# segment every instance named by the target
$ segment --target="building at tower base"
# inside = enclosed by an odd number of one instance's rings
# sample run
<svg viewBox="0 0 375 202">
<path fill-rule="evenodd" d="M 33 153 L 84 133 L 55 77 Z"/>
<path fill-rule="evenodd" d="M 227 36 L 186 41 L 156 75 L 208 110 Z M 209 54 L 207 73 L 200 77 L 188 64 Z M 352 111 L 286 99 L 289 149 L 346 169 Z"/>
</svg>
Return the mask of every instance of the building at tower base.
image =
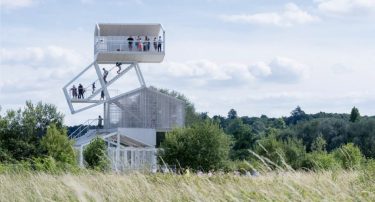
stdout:
<svg viewBox="0 0 375 202">
<path fill-rule="evenodd" d="M 83 153 L 84 148 L 96 137 L 104 139 L 107 144 L 108 150 L 108 156 L 111 163 L 111 167 L 115 170 L 153 170 L 157 168 L 157 133 L 164 133 L 176 127 L 183 127 L 185 114 L 185 102 L 176 98 L 160 92 L 154 88 L 143 87 L 124 94 L 115 99 L 111 100 L 108 104 L 108 110 L 104 110 L 108 113 L 108 120 L 104 120 L 108 124 L 103 128 L 93 127 L 80 136 L 76 136 L 76 142 L 75 146 L 80 152 L 79 161 L 80 165 L 84 166 Z"/>
</svg>

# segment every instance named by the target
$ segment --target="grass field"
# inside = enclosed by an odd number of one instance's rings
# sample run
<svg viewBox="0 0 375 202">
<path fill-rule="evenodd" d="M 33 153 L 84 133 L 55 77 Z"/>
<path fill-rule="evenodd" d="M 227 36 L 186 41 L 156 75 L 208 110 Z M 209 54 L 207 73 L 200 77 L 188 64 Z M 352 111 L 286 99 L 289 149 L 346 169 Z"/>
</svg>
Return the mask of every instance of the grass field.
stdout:
<svg viewBox="0 0 375 202">
<path fill-rule="evenodd" d="M 335 172 L 327 171 L 318 173 L 310 172 L 296 172 L 270 173 L 256 177 L 235 176 L 230 174 L 218 174 L 211 176 L 157 174 L 149 175 L 137 173 L 127 174 L 101 173 L 91 172 L 75 174 L 61 174 L 55 175 L 43 173 L 12 173 L 0 174 L 0 201 L 375 201 L 375 185 L 374 176 L 364 177 L 360 171 L 339 171 Z"/>
</svg>

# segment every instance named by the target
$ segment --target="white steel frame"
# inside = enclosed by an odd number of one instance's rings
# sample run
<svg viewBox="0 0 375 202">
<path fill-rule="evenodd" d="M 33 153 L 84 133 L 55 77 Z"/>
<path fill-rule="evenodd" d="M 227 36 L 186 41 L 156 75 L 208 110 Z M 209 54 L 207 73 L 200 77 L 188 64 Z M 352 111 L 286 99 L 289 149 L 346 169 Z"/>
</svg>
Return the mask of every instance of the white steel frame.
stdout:
<svg viewBox="0 0 375 202">
<path fill-rule="evenodd" d="M 138 63 L 141 62 L 147 62 L 162 61 L 165 53 L 165 44 L 166 40 L 165 36 L 165 32 L 163 28 L 159 23 L 155 25 L 159 25 L 163 35 L 162 49 L 162 53 L 151 53 L 158 56 L 159 60 L 145 60 L 153 56 L 145 53 L 131 52 L 124 52 L 124 56 L 134 54 L 147 58 L 138 60 L 134 57 L 131 59 L 124 57 L 118 61 L 114 59 L 109 61 L 102 61 L 97 58 L 98 51 L 97 47 L 98 39 L 100 36 L 100 25 L 97 23 L 94 35 L 94 61 L 64 86 L 63 91 L 70 110 L 72 114 L 78 113 L 84 111 L 102 104 L 104 105 L 104 112 L 103 116 L 104 124 L 104 129 L 89 130 L 83 135 L 79 132 L 70 138 L 77 138 L 76 147 L 79 151 L 79 165 L 84 167 L 83 150 L 90 142 L 95 134 L 106 141 L 108 147 L 107 149 L 112 166 L 115 171 L 127 169 L 147 169 L 146 167 L 153 169 L 156 165 L 156 156 L 157 150 L 154 146 L 142 143 L 143 142 L 119 133 L 119 131 L 115 132 L 111 129 L 108 128 L 109 107 L 110 103 L 114 103 L 117 99 L 136 92 L 146 87 L 146 84 Z M 93 93 L 93 94 L 84 99 L 74 99 L 69 95 L 70 88 L 74 82 L 76 82 L 86 71 L 95 69 L 97 78 L 94 82 L 99 81 L 100 85 Z M 111 97 L 108 87 L 132 69 L 135 71 L 140 85 L 140 87 L 123 94 Z M 107 82 L 104 81 L 102 72 L 99 64 L 113 64 L 116 62 L 120 62 L 124 65 L 128 66 L 117 75 Z M 152 154 L 152 158 L 148 162 L 140 160 L 140 159 L 145 157 L 144 153 L 148 154 Z M 104 93 L 104 100 L 93 99 L 103 91 Z M 73 104 L 80 103 L 88 104 L 88 106 L 78 108 Z M 113 24 L 116 26 L 132 26 L 132 24 Z M 131 163 L 127 162 L 128 158 L 127 155 L 130 151 Z M 106 53 L 115 55 L 119 53 L 116 52 L 108 52 Z M 120 156 L 122 152 L 125 156 Z M 112 31 L 117 29 L 115 26 Z M 152 24 L 143 24 L 147 26 Z M 141 24 L 133 24 L 136 25 L 143 25 Z M 89 125 L 93 122 L 91 121 Z"/>
<path fill-rule="evenodd" d="M 76 76 L 69 82 L 63 87 L 63 91 L 70 110 L 72 114 L 78 113 L 83 111 L 94 107 L 104 103 L 104 104 L 109 102 L 118 97 L 111 97 L 108 91 L 108 87 L 121 77 L 126 74 L 129 70 L 134 69 L 138 78 L 139 84 L 140 82 L 140 87 L 147 87 L 143 76 L 139 66 L 137 62 L 127 63 L 122 63 L 129 66 L 126 68 L 112 79 L 106 83 L 105 82 L 99 65 L 97 62 L 93 62 Z M 84 99 L 73 99 L 69 94 L 69 88 L 72 84 L 75 81 L 87 71 L 91 68 L 95 68 L 96 73 L 99 81 L 102 87 L 96 89 L 94 93 L 88 97 Z M 91 105 L 77 109 L 72 105 L 75 103 L 92 103 Z M 93 98 L 103 90 L 104 91 L 105 99 L 103 100 L 94 100 Z"/>
</svg>

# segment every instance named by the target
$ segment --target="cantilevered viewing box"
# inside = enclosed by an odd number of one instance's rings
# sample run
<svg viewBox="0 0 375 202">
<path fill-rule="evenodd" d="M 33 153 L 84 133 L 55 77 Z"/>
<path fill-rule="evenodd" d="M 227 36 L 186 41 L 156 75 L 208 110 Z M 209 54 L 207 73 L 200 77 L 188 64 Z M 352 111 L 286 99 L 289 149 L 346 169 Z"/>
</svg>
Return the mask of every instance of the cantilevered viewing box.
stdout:
<svg viewBox="0 0 375 202">
<path fill-rule="evenodd" d="M 112 64 L 118 62 L 129 63 L 133 62 L 142 63 L 159 63 L 163 61 L 165 54 L 165 32 L 161 24 L 123 24 L 103 23 L 99 23 L 95 25 L 94 48 L 95 61 L 99 64 Z"/>
</svg>

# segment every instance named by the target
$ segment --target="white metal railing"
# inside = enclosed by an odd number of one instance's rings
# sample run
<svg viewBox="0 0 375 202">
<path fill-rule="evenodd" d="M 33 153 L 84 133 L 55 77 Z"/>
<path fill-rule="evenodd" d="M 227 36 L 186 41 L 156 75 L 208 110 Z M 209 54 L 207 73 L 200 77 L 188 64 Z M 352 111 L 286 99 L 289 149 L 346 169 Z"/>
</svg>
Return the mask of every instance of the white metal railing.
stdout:
<svg viewBox="0 0 375 202">
<path fill-rule="evenodd" d="M 79 97 L 78 94 L 78 88 L 77 91 L 77 96 L 75 97 L 73 97 L 73 94 L 72 87 L 69 91 L 69 95 L 71 99 L 76 101 L 82 99 L 80 100 L 84 100 L 87 99 L 92 98 L 93 94 L 94 96 L 98 90 L 96 90 L 97 88 L 93 91 L 91 87 L 85 87 L 87 88 L 82 88 L 84 89 L 83 93 L 83 97 Z M 111 94 L 111 96 L 116 96 L 120 94 L 120 90 L 118 89 L 108 89 L 109 92 L 113 92 Z"/>
<path fill-rule="evenodd" d="M 137 53 L 141 52 L 148 53 L 148 52 L 155 53 L 164 53 L 165 49 L 165 46 L 164 37 L 160 41 L 157 36 L 156 39 L 150 37 L 149 40 L 146 40 L 145 37 L 141 37 L 141 40 L 138 40 L 135 36 L 133 41 L 129 41 L 127 36 L 110 36 L 106 37 L 98 37 L 94 47 L 95 51 L 94 52 L 95 54 L 99 52 L 132 52 Z"/>
<path fill-rule="evenodd" d="M 89 119 L 82 124 L 74 131 L 68 136 L 70 139 L 74 138 L 78 138 L 86 134 L 90 129 L 94 129 L 98 130 L 103 129 L 104 125 L 104 119 L 102 119 L 102 123 L 101 127 L 98 123 L 99 119 Z"/>
<path fill-rule="evenodd" d="M 145 148 L 126 147 L 120 148 L 108 147 L 108 156 L 111 162 L 112 169 L 121 171 L 130 170 L 146 170 L 151 171 L 157 168 L 157 162 L 156 158 L 157 154 L 157 149 L 152 147 L 151 148 L 143 147 Z"/>
</svg>

